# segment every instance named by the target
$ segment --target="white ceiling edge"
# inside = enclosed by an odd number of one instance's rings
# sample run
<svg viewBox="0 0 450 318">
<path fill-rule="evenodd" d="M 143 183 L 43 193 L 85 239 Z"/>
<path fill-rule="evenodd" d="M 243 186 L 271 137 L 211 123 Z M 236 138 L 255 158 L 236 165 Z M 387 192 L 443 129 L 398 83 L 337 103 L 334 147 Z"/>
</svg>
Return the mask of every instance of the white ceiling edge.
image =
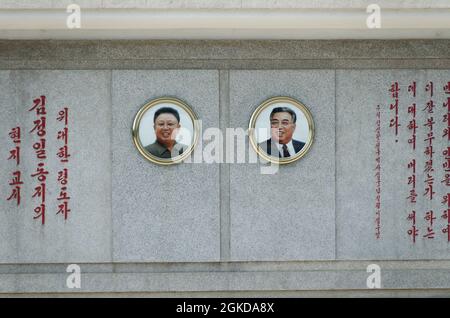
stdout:
<svg viewBox="0 0 450 318">
<path fill-rule="evenodd" d="M 204 10 L 181 9 L 177 10 L 162 9 L 158 10 L 117 9 L 103 10 L 85 9 L 81 11 L 81 28 L 68 28 L 66 21 L 70 14 L 62 10 L 37 10 L 0 10 L 0 39 L 93 39 L 231 39 L 450 39 L 450 9 L 407 9 L 403 10 L 387 9 L 381 11 L 381 28 L 368 28 L 366 21 L 369 15 L 365 10 L 345 9 L 316 9 L 306 10 L 302 9 L 264 10 L 259 9 L 237 10 L 224 9 Z"/>
<path fill-rule="evenodd" d="M 169 0 L 66 0 L 0 0 L 0 9 L 57 9 L 66 8 L 68 4 L 75 3 L 83 8 L 96 9 L 116 9 L 120 8 L 139 9 L 340 9 L 344 8 L 361 9 L 365 8 L 369 5 L 375 3 L 384 8 L 409 9 L 450 8 L 450 4 L 448 0 L 348 0 Z"/>
</svg>

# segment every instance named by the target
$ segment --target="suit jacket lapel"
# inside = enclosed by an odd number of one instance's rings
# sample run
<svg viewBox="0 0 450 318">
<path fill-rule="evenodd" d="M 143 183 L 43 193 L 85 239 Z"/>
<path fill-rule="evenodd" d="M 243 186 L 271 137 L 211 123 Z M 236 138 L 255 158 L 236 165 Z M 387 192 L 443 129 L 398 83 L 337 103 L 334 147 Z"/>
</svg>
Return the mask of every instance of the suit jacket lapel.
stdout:
<svg viewBox="0 0 450 318">
<path fill-rule="evenodd" d="M 272 139 L 268 139 L 270 140 L 267 140 L 267 153 L 273 156 L 277 153 L 278 153 L 278 157 L 281 158 L 281 154 L 278 149 L 278 148 L 274 142 L 272 142 Z M 276 153 L 272 153 L 273 150 Z"/>
</svg>

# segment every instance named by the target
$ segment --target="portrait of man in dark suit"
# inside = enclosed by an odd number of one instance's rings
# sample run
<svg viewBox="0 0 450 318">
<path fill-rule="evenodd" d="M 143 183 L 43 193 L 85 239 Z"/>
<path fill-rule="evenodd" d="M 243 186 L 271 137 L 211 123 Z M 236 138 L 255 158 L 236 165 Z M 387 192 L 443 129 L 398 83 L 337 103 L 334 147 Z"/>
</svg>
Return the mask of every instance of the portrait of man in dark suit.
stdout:
<svg viewBox="0 0 450 318">
<path fill-rule="evenodd" d="M 288 107 L 276 107 L 271 111 L 270 116 L 271 138 L 265 141 L 259 143 L 259 147 L 269 155 L 280 158 L 288 158 L 301 151 L 305 144 L 305 143 L 293 139 L 293 135 L 296 128 L 297 117 L 295 112 Z"/>
<path fill-rule="evenodd" d="M 155 112 L 153 119 L 153 126 L 156 139 L 152 144 L 145 146 L 145 150 L 151 154 L 160 158 L 172 158 L 181 155 L 187 148 L 187 146 L 176 141 L 177 134 L 181 126 L 180 123 L 180 116 L 177 110 L 171 107 L 162 107 Z"/>
</svg>

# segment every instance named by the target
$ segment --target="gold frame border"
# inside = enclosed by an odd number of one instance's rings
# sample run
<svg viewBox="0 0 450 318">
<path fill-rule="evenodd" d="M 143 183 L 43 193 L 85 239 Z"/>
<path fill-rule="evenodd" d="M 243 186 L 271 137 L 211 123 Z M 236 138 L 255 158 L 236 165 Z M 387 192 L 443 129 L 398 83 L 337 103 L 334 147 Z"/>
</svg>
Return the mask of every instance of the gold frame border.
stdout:
<svg viewBox="0 0 450 318">
<path fill-rule="evenodd" d="M 304 156 L 308 152 L 312 145 L 314 140 L 314 136 L 315 130 L 313 118 L 311 113 L 305 105 L 299 101 L 293 98 L 285 96 L 276 96 L 278 97 L 273 97 L 266 100 L 257 107 L 254 111 L 250 119 L 249 126 L 249 138 L 252 146 L 259 156 L 268 161 L 273 163 L 284 164 L 288 164 L 298 160 Z M 278 158 L 274 159 L 274 157 L 270 156 L 264 151 L 259 147 L 256 141 L 254 132 L 255 128 L 256 120 L 262 111 L 268 107 L 276 103 L 291 103 L 301 111 L 305 116 L 307 120 L 309 128 L 309 135 L 311 136 L 308 141 L 300 152 L 293 156 L 288 159 L 282 158 Z"/>
<path fill-rule="evenodd" d="M 198 117 L 188 104 L 181 100 L 177 98 L 173 97 L 162 97 L 155 99 L 151 100 L 141 107 L 135 116 L 132 127 L 132 133 L 133 141 L 137 149 L 142 156 L 149 161 L 161 165 L 169 165 L 181 163 L 185 159 L 189 156 L 197 144 L 198 143 L 199 133 Z M 187 112 L 193 123 L 194 131 L 194 138 L 193 142 L 185 152 L 181 155 L 168 159 L 163 159 L 155 156 L 147 152 L 141 142 L 139 136 L 139 131 L 141 120 L 143 116 L 149 109 L 163 103 L 171 103 L 176 105 L 180 107 Z"/>
</svg>

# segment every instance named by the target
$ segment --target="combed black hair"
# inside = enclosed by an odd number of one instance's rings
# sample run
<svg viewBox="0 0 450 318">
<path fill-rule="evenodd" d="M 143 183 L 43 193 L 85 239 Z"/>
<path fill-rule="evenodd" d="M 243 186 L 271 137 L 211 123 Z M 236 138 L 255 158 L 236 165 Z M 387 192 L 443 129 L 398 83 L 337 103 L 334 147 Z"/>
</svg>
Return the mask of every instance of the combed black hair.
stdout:
<svg viewBox="0 0 450 318">
<path fill-rule="evenodd" d="M 178 112 L 176 109 L 169 107 L 162 107 L 155 112 L 153 121 L 155 122 L 157 117 L 161 114 L 166 113 L 173 114 L 179 123 L 180 121 L 180 117 Z"/>
<path fill-rule="evenodd" d="M 276 113 L 282 112 L 286 112 L 290 114 L 292 118 L 294 124 L 295 122 L 296 124 L 296 113 L 291 109 L 287 107 L 276 107 L 271 111 L 270 115 L 270 119 L 272 119 L 273 115 Z"/>
</svg>

